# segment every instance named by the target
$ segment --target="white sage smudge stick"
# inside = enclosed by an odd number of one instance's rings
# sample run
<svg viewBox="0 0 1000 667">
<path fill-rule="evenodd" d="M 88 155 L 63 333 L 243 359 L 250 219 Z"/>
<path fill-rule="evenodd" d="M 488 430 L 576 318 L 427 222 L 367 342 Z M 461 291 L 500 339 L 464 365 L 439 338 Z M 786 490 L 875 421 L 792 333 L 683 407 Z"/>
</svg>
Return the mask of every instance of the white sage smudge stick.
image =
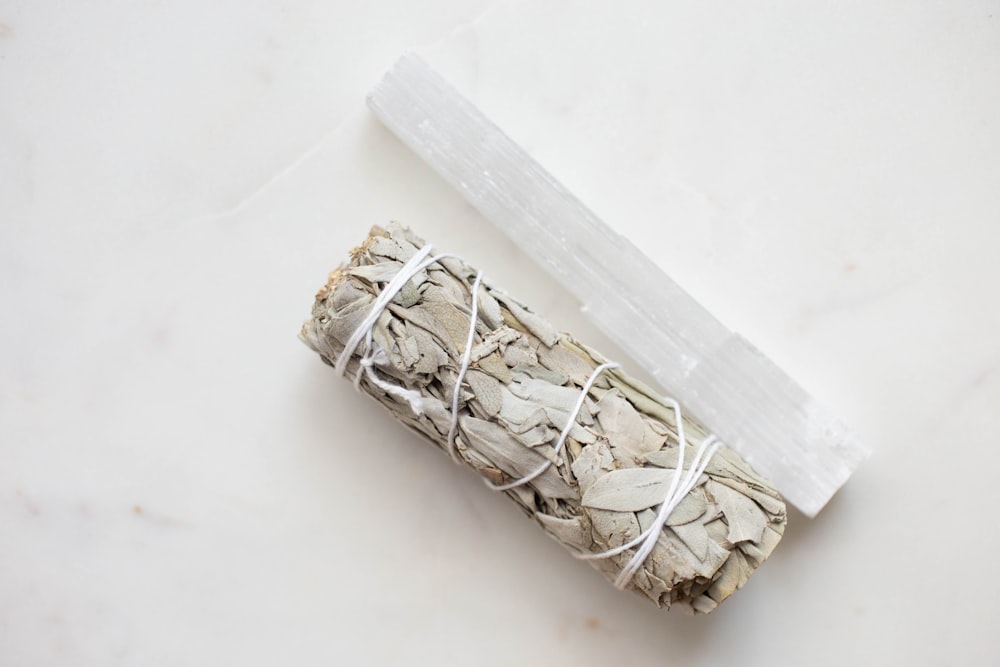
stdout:
<svg viewBox="0 0 1000 667">
<path fill-rule="evenodd" d="M 743 584 L 778 544 L 786 523 L 785 504 L 773 485 L 687 415 L 673 399 L 656 394 L 592 349 L 556 329 L 455 256 L 436 254 L 410 231 L 392 223 L 386 230 L 376 227 L 346 265 L 336 269 L 320 292 L 300 336 L 310 347 L 393 413 L 397 419 L 483 476 L 489 486 L 508 495 L 552 537 L 621 587 L 636 591 L 662 607 L 676 606 L 692 613 L 708 613 Z"/>
</svg>

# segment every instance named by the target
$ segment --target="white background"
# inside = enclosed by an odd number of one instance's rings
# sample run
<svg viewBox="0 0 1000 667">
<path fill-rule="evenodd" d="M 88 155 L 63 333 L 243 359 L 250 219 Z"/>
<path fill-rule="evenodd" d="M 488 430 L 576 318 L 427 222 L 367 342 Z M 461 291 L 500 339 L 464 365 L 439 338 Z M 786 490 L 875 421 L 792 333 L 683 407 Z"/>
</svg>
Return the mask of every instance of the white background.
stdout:
<svg viewBox="0 0 1000 667">
<path fill-rule="evenodd" d="M 551 665 L 829 665 L 858 664 L 997 665 L 1000 445 L 1000 2 L 457 2 L 0 2 L 0 665 L 542 664 Z M 419 51 L 608 222 L 631 238 L 731 327 L 745 335 L 866 436 L 876 453 L 813 522 L 793 513 L 786 539 L 748 585 L 708 618 L 663 613 L 612 588 L 544 535 L 509 503 L 410 434 L 323 365 L 295 337 L 326 274 L 376 224 L 401 219 L 442 249 L 459 252 L 551 320 L 619 358 L 569 298 L 371 118 L 364 93 L 406 48 Z"/>
</svg>

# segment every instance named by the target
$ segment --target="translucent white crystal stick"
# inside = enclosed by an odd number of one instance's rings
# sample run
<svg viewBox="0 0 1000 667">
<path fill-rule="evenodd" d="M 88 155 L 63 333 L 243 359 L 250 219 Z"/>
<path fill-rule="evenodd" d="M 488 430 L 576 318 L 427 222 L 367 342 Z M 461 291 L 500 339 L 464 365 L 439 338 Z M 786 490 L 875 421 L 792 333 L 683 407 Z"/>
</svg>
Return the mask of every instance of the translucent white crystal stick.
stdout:
<svg viewBox="0 0 1000 667">
<path fill-rule="evenodd" d="M 409 54 L 402 56 L 369 95 L 368 104 L 378 118 L 472 204 L 581 301 L 593 322 L 628 352 L 697 417 L 751 463 L 758 472 L 771 479 L 787 500 L 808 516 L 815 516 L 869 453 L 858 437 L 746 340 L 724 326 L 629 241 L 613 231 L 418 56 Z"/>
</svg>

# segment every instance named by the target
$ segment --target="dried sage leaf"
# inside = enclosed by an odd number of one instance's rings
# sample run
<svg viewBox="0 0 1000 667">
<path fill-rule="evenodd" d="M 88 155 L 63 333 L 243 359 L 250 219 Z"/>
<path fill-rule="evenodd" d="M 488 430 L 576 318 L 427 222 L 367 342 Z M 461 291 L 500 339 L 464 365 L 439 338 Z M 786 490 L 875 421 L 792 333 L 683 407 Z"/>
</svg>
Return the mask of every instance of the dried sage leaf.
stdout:
<svg viewBox="0 0 1000 667">
<path fill-rule="evenodd" d="M 661 502 L 666 495 L 674 472 L 655 468 L 628 468 L 609 472 L 598 478 L 583 496 L 582 505 L 586 507 L 624 512 L 637 512 L 654 506 Z"/>
</svg>

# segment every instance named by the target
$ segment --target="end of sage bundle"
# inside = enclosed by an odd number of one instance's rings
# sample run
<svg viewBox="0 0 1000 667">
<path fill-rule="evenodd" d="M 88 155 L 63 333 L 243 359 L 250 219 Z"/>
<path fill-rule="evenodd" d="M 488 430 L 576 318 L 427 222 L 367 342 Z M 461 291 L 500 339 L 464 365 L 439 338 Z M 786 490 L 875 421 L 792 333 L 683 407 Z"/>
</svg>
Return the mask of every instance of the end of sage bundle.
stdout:
<svg viewBox="0 0 1000 667">
<path fill-rule="evenodd" d="M 517 503 L 545 532 L 610 579 L 663 607 L 678 607 L 692 613 L 708 613 L 742 585 L 778 544 L 786 523 L 785 503 L 770 482 L 757 475 L 737 453 L 716 443 L 700 461 L 683 444 L 711 443 L 716 439 L 674 403 L 609 364 L 607 358 L 559 330 L 486 280 L 477 282 L 477 271 L 454 256 L 424 259 L 430 249 L 409 230 L 393 223 L 386 230 L 377 227 L 317 294 L 312 314 L 300 337 L 330 365 L 342 370 L 400 421 L 471 468 Z M 684 491 L 666 508 L 663 501 L 676 490 Z M 405 267 L 413 273 L 405 282 L 397 278 Z M 648 553 L 637 554 L 642 536 Z M 682 474 L 689 483 L 678 487 Z"/>
</svg>

